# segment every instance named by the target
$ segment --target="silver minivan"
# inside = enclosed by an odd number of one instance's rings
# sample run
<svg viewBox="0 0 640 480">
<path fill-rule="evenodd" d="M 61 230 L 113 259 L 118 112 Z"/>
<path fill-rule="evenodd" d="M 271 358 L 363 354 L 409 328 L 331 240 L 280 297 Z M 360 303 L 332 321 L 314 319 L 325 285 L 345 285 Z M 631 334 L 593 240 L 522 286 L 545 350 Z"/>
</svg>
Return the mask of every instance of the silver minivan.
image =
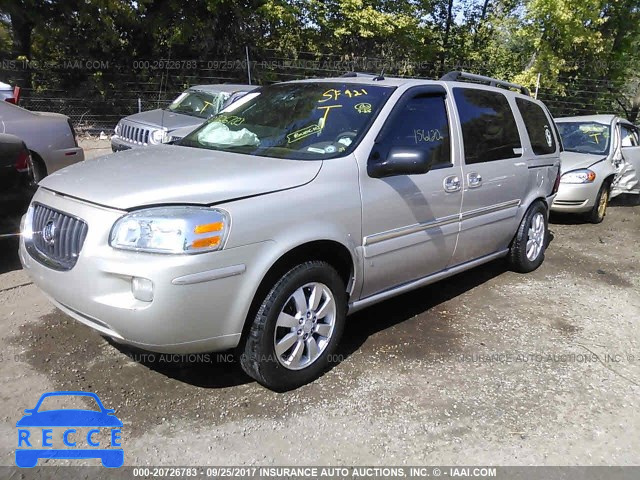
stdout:
<svg viewBox="0 0 640 480">
<path fill-rule="evenodd" d="M 333 358 L 348 314 L 387 299 L 504 256 L 517 272 L 531 272 L 542 263 L 547 242 L 548 211 L 559 185 L 559 143 L 550 113 L 523 88 L 492 79 L 453 72 L 439 81 L 356 76 L 288 82 L 267 86 L 238 101 L 176 144 L 137 149 L 72 166 L 43 180 L 23 220 L 20 259 L 33 280 L 63 312 L 118 342 L 157 352 L 194 353 L 237 348 L 243 370 L 274 391 L 295 388 L 320 376 Z"/>
</svg>

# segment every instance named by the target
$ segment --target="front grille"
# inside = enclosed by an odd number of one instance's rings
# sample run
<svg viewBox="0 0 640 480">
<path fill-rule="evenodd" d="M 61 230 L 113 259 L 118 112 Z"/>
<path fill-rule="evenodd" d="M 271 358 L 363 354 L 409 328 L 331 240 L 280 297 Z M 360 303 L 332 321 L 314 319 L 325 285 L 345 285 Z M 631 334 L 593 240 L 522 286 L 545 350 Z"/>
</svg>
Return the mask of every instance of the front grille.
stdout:
<svg viewBox="0 0 640 480">
<path fill-rule="evenodd" d="M 120 124 L 119 137 L 127 141 L 141 145 L 147 145 L 149 141 L 150 130 L 124 121 Z"/>
<path fill-rule="evenodd" d="M 27 249 L 32 256 L 41 263 L 57 270 L 67 271 L 72 269 L 76 263 L 88 232 L 88 225 L 82 220 L 45 206 L 36 202 L 33 206 L 32 221 L 32 239 L 26 243 Z"/>
</svg>

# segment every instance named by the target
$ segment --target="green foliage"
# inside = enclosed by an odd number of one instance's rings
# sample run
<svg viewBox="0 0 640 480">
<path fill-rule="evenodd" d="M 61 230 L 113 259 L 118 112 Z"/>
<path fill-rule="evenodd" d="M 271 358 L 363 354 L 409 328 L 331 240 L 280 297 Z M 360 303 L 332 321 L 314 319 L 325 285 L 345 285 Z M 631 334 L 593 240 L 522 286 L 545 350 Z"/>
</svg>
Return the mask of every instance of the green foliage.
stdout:
<svg viewBox="0 0 640 480">
<path fill-rule="evenodd" d="M 142 90 L 148 82 L 165 84 L 170 78 L 174 89 L 190 83 L 197 72 L 182 69 L 174 71 L 133 67 L 143 61 L 172 60 L 244 60 L 245 46 L 250 46 L 252 60 L 297 59 L 338 61 L 345 65 L 363 59 L 381 60 L 389 74 L 436 76 L 454 68 L 496 76 L 534 87 L 539 74 L 544 94 L 562 99 L 571 94 L 573 104 L 589 101 L 605 110 L 613 104 L 632 110 L 640 101 L 637 94 L 640 38 L 640 0 L 53 0 L 0 0 L 0 54 L 7 59 L 27 58 L 34 65 L 45 65 L 49 68 L 21 72 L 20 83 L 37 88 L 67 90 L 81 88 L 104 97 L 122 85 L 123 74 L 133 78 L 126 87 Z M 321 68 L 316 71 L 297 70 L 281 75 L 271 69 L 254 72 L 262 82 L 325 73 Z M 209 81 L 244 80 L 245 70 L 235 69 L 209 74 Z M 578 92 L 604 86 L 613 93 L 592 100 Z M 104 68 L 74 69 L 68 66 L 89 59 L 104 62 Z M 373 65 L 379 70 L 379 63 L 354 63 L 355 67 Z"/>
</svg>

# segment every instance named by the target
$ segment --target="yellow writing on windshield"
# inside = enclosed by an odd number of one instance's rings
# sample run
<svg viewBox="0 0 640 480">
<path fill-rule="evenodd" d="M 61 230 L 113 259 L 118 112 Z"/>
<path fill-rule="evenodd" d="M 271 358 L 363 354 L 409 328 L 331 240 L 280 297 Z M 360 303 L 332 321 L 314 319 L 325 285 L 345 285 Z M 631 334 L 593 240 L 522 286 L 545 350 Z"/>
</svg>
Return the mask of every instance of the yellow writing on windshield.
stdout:
<svg viewBox="0 0 640 480">
<path fill-rule="evenodd" d="M 215 119 L 215 121 L 216 121 L 223 124 L 230 125 L 239 125 L 243 123 L 245 119 L 241 117 L 235 116 L 220 116 Z"/>
<path fill-rule="evenodd" d="M 354 107 L 358 113 L 363 114 L 368 114 L 372 113 L 372 105 L 369 103 L 359 103 Z"/>
<path fill-rule="evenodd" d="M 318 107 L 318 109 L 323 110 L 324 108 L 325 112 L 323 116 L 319 121 L 318 124 L 321 130 L 326 125 L 327 119 L 332 108 L 342 108 L 342 105 L 332 105 L 330 106 L 326 106 Z"/>
<path fill-rule="evenodd" d="M 213 104 L 207 101 L 204 101 L 204 104 L 200 111 L 200 113 L 204 112 L 209 106 L 213 107 Z"/>
<path fill-rule="evenodd" d="M 320 125 L 315 124 L 304 128 L 291 133 L 287 135 L 287 140 L 289 144 L 296 142 L 302 139 L 317 133 L 319 133 L 322 129 Z"/>
<path fill-rule="evenodd" d="M 322 95 L 322 99 L 317 102 L 322 103 L 332 100 L 336 101 L 343 94 L 348 97 L 352 98 L 361 96 L 369 94 L 364 88 L 362 89 L 348 89 L 344 90 L 332 89 L 325 91 Z"/>
</svg>

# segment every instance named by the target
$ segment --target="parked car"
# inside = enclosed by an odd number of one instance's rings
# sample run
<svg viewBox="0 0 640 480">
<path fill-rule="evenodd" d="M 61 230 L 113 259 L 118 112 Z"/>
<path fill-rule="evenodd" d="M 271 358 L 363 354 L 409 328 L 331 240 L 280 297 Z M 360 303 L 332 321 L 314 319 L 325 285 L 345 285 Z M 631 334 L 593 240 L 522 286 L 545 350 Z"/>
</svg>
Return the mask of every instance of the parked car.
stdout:
<svg viewBox="0 0 640 480">
<path fill-rule="evenodd" d="M 562 163 L 562 176 L 558 193 L 551 207 L 551 211 L 582 214 L 591 223 L 599 223 L 604 220 L 609 199 L 622 193 L 640 194 L 640 144 L 637 127 L 624 119 L 611 115 L 598 115 L 555 119 L 564 145 L 564 151 L 561 155 Z"/>
<path fill-rule="evenodd" d="M 3 215 L 11 213 L 24 213 L 29 200 L 34 191 L 32 188 L 29 172 L 31 161 L 30 153 L 23 141 L 14 135 L 4 134 L 0 134 L 0 210 Z"/>
<path fill-rule="evenodd" d="M 75 131 L 68 117 L 57 113 L 41 112 L 32 112 L 7 102 L 0 102 L 0 133 L 6 133 L 14 135 L 22 139 L 27 146 L 32 157 L 32 176 L 36 183 L 46 176 L 64 167 L 84 160 L 84 153 L 77 143 Z"/>
<path fill-rule="evenodd" d="M 12 87 L 8 84 L 0 82 L 0 101 L 6 101 L 10 103 L 17 104 L 19 100 L 20 88 L 18 87 Z"/>
<path fill-rule="evenodd" d="M 439 81 L 357 77 L 296 81 L 267 86 L 246 102 L 240 101 L 192 132 L 179 143 L 120 153 L 104 160 L 73 166 L 44 180 L 23 220 L 20 259 L 35 283 L 67 314 L 119 342 L 158 352 L 193 353 L 239 348 L 242 368 L 262 384 L 276 390 L 292 389 L 318 377 L 332 360 L 347 314 L 504 256 L 517 272 L 531 272 L 542 263 L 547 242 L 548 206 L 552 203 L 559 180 L 559 144 L 549 111 L 524 88 L 484 77 L 453 73 Z"/>
<path fill-rule="evenodd" d="M 113 152 L 139 147 L 171 142 L 182 138 L 173 135 L 174 131 L 187 128 L 186 132 L 190 132 L 209 118 L 215 115 L 227 105 L 246 93 L 255 89 L 256 86 L 236 84 L 222 84 L 218 85 L 200 85 L 189 88 L 179 96 L 165 109 L 156 109 L 131 115 L 120 120 L 111 139 L 111 144 Z"/>
</svg>

